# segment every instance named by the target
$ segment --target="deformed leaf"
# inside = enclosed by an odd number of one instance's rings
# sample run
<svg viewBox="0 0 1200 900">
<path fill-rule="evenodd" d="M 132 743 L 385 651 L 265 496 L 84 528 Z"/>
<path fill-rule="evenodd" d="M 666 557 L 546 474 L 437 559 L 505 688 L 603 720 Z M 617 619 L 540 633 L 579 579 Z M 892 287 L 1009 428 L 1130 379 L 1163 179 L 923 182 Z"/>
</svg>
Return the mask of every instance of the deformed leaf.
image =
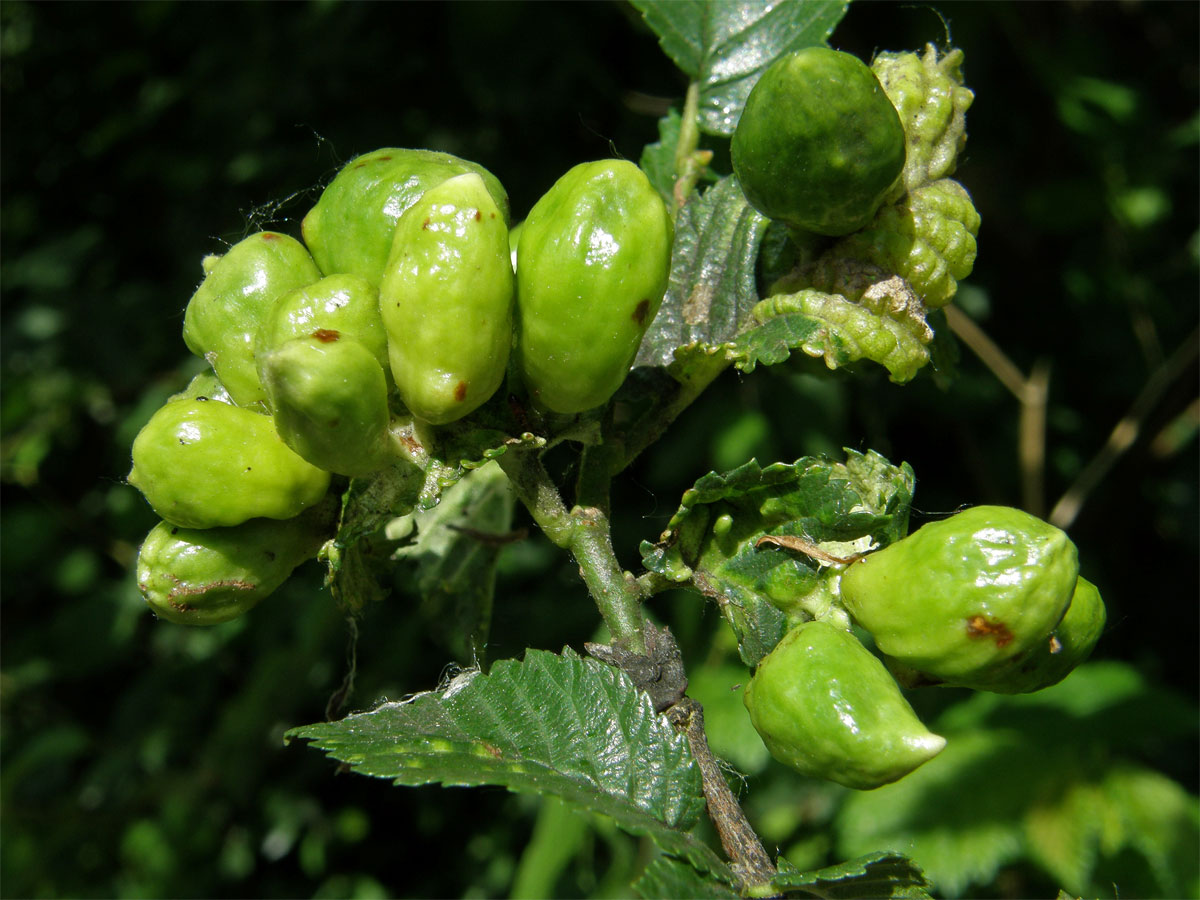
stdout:
<svg viewBox="0 0 1200 900">
<path fill-rule="evenodd" d="M 690 79 L 700 84 L 700 125 L 708 133 L 731 136 L 750 91 L 760 74 L 778 55 L 805 47 L 823 44 L 846 12 L 846 0 L 781 0 L 772 4 L 751 0 L 632 0 L 650 27 L 658 34 L 664 51 Z"/>
<path fill-rule="evenodd" d="M 684 897 L 699 900 L 731 900 L 740 896 L 727 881 L 710 875 L 703 874 L 687 862 L 667 856 L 658 856 L 648 864 L 640 877 L 632 886 L 634 893 L 645 900 L 673 900 Z"/>
<path fill-rule="evenodd" d="M 488 675 L 474 670 L 460 675 L 444 688 L 336 721 L 292 729 L 288 738 L 304 738 L 362 774 L 391 779 L 398 785 L 500 785 L 514 791 L 556 795 L 573 804 L 608 816 L 629 833 L 650 836 L 663 850 L 707 871 L 724 872 L 726 867 L 708 846 L 688 833 L 704 812 L 700 773 L 684 740 L 622 671 L 592 659 L 583 659 L 568 648 L 560 655 L 530 649 L 523 661 L 499 660 Z"/>
<path fill-rule="evenodd" d="M 414 570 L 413 583 L 421 598 L 420 614 L 425 631 L 466 665 L 481 661 L 491 619 L 497 559 L 511 528 L 515 500 L 507 478 L 494 461 L 465 475 L 459 482 L 445 491 L 437 508 L 412 513 L 410 521 L 416 532 L 415 539 L 396 550 L 392 558 L 409 563 Z"/>
<path fill-rule="evenodd" d="M 792 350 L 800 350 L 809 356 L 823 359 L 829 369 L 837 369 L 864 359 L 877 363 L 887 369 L 892 380 L 900 384 L 911 380 L 930 358 L 926 345 L 931 338 L 911 327 L 908 320 L 895 317 L 835 294 L 806 290 L 791 295 L 773 297 L 756 307 L 756 314 L 765 320 L 762 325 L 739 336 L 730 353 L 739 369 L 750 372 L 759 364 L 775 365 L 788 359 Z"/>
<path fill-rule="evenodd" d="M 714 349 L 732 341 L 750 320 L 750 312 L 759 300 L 755 281 L 757 255 L 768 220 L 748 205 L 734 177 L 727 177 L 685 205 L 678 215 L 669 282 L 665 299 L 642 342 L 634 365 L 670 367 L 679 348 L 700 343 Z"/>
<path fill-rule="evenodd" d="M 869 900 L 890 898 L 894 900 L 929 900 L 931 886 L 920 868 L 911 860 L 901 854 L 892 852 L 875 852 L 847 862 L 809 872 L 801 872 L 781 857 L 777 875 L 772 882 L 780 891 L 800 891 L 823 898 L 858 898 Z"/>
<path fill-rule="evenodd" d="M 846 463 L 813 457 L 762 467 L 754 460 L 726 473 L 708 473 L 683 495 L 681 505 L 657 543 L 642 543 L 643 562 L 648 569 L 682 584 L 688 583 L 716 601 L 738 636 L 742 660 L 752 667 L 776 645 L 790 622 L 842 614 L 833 595 L 831 577 L 836 573 L 817 557 L 845 558 L 872 545 L 884 546 L 905 534 L 915 478 L 907 463 L 897 467 L 872 451 L 864 455 L 848 449 Z M 807 554 L 759 544 L 764 537 L 800 540 L 819 552 Z"/>
</svg>

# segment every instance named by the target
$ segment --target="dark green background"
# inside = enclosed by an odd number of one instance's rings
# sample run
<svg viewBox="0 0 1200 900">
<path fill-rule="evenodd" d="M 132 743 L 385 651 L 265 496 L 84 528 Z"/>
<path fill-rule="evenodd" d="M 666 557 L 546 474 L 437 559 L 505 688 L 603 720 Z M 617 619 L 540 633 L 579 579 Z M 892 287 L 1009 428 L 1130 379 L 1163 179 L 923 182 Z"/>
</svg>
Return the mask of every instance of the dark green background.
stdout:
<svg viewBox="0 0 1200 900">
<path fill-rule="evenodd" d="M 2 461 L 3 622 L 0 889 L 5 896 L 439 896 L 504 894 L 531 824 L 532 803 L 498 790 L 389 790 L 362 777 L 340 776 L 316 753 L 280 742 L 286 728 L 318 719 L 342 676 L 346 630 L 313 565 L 245 621 L 197 632 L 153 621 L 136 593 L 129 565 L 154 516 L 123 479 L 135 430 L 192 369 L 178 331 L 204 256 L 262 227 L 292 231 L 341 162 L 385 145 L 442 148 L 485 164 L 507 185 L 517 219 L 573 163 L 615 154 L 635 159 L 686 84 L 630 7 L 614 3 L 298 4 L 35 4 L 9 0 L 0 7 Z M 1197 5 L 942 3 L 977 101 L 969 115 L 970 145 L 958 171 L 983 216 L 979 261 L 962 300 L 1023 371 L 1043 358 L 1052 365 L 1046 498 L 1051 504 L 1099 447 L 1164 356 L 1192 334 L 1197 322 Z M 959 380 L 944 389 L 926 377 L 899 389 L 875 373 L 827 378 L 804 366 L 723 378 L 628 475 L 616 497 L 618 554 L 632 568 L 639 540 L 656 536 L 695 477 L 755 455 L 764 462 L 850 446 L 910 461 L 918 475 L 917 509 L 931 513 L 979 502 L 1019 503 L 1015 400 L 964 350 Z M 1195 358 L 1149 413 L 1139 439 L 1089 499 L 1071 533 L 1109 605 L 1109 627 L 1096 655 L 1127 660 L 1194 699 L 1196 693 L 1198 465 L 1194 420 Z M 596 621 L 571 566 L 535 538 L 505 556 L 491 651 L 496 658 L 588 640 Z M 435 685 L 448 656 L 425 639 L 409 598 L 399 593 L 364 619 L 354 709 Z M 944 40 L 943 22 L 929 6 L 855 3 L 831 43 L 862 56 Z M 694 659 L 703 660 L 714 617 L 697 603 L 662 600 Z M 1184 753 L 1159 762 L 1195 791 L 1195 756 Z"/>
</svg>

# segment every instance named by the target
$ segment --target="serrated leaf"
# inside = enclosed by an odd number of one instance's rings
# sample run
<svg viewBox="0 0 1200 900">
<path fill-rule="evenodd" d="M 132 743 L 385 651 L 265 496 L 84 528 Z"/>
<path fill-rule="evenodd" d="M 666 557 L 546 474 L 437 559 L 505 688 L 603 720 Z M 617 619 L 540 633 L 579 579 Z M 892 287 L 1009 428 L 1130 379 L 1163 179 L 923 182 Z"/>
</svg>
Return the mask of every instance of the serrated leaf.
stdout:
<svg viewBox="0 0 1200 900">
<path fill-rule="evenodd" d="M 1029 749 L 1020 736 L 1005 732 L 979 732 L 949 736 L 947 746 L 937 757 L 899 781 L 872 791 L 849 794 L 836 821 L 838 853 L 853 856 L 882 849 L 903 852 L 916 862 L 941 894 L 961 897 L 970 885 L 989 884 L 1001 867 L 1020 859 L 1025 849 L 1020 817 L 1029 795 L 1043 781 L 1042 770 L 1055 764 Z"/>
<path fill-rule="evenodd" d="M 901 853 L 877 852 L 843 863 L 810 872 L 801 872 L 781 857 L 779 863 L 779 872 L 773 880 L 775 887 L 782 891 L 802 891 L 823 898 L 860 898 L 864 900 L 902 900 L 928 900 L 931 885 L 919 867 Z"/>
<path fill-rule="evenodd" d="M 641 344 L 635 365 L 669 367 L 678 349 L 694 344 L 717 348 L 733 340 L 750 319 L 750 312 L 758 300 L 755 278 L 759 245 L 769 220 L 749 206 L 734 177 L 727 177 L 687 203 L 680 211 L 677 221 L 668 288 L 662 305 Z"/>
<path fill-rule="evenodd" d="M 699 900 L 733 900 L 739 896 L 726 881 L 703 874 L 686 862 L 670 857 L 658 856 L 648 864 L 640 877 L 632 886 L 633 892 L 644 900 L 675 900 L 679 898 L 695 898 Z"/>
<path fill-rule="evenodd" d="M 1195 884 L 1195 845 L 1200 836 L 1195 799 L 1168 778 L 1114 757 L 1116 747 L 1157 746 L 1152 692 L 1132 668 L 1115 662 L 1081 666 L 1060 684 L 1035 694 L 1012 696 L 977 694 L 947 710 L 931 727 L 949 739 L 944 753 L 897 783 L 847 797 L 836 822 L 839 852 L 849 854 L 882 848 L 902 851 L 920 865 L 940 893 L 953 897 L 989 884 L 1003 866 L 1028 860 L 1077 895 L 1094 896 L 1122 883 L 1122 896 L 1178 896 Z M 1180 734 L 1172 709 L 1161 724 L 1167 737 Z M 1133 718 L 1132 706 L 1140 702 L 1152 708 L 1147 718 Z"/>
<path fill-rule="evenodd" d="M 723 872 L 726 867 L 709 847 L 688 833 L 704 812 L 700 773 L 684 740 L 622 671 L 592 659 L 583 659 L 568 648 L 560 655 L 528 649 L 524 661 L 502 660 L 486 675 L 473 671 L 457 677 L 444 689 L 333 722 L 292 729 L 288 738 L 304 738 L 362 774 L 391 779 L 396 785 L 501 785 L 512 791 L 556 795 L 573 804 L 609 816 L 626 832 L 649 836 L 665 850 L 705 870 Z"/>
<path fill-rule="evenodd" d="M 761 467 L 755 459 L 727 473 L 708 473 L 683 495 L 681 505 L 656 544 L 642 543 L 643 562 L 648 569 L 682 584 L 689 583 L 716 601 L 737 635 L 742 660 L 752 667 L 773 648 L 791 622 L 837 613 L 831 582 L 831 572 L 811 557 L 757 544 L 763 536 L 799 538 L 835 557 L 867 549 L 868 544 L 883 546 L 905 535 L 915 478 L 907 464 L 896 467 L 874 452 L 863 454 L 848 450 L 846 463 L 813 457 Z"/>
<path fill-rule="evenodd" d="M 459 482 L 445 491 L 437 508 L 411 514 L 411 525 L 417 534 L 414 540 L 394 552 L 393 559 L 408 563 L 414 569 L 413 583 L 421 598 L 420 614 L 422 625 L 431 638 L 450 651 L 461 664 L 470 665 L 482 662 L 491 616 L 496 574 L 496 562 L 512 523 L 515 499 L 507 478 L 494 461 L 465 475 Z"/>
<path fill-rule="evenodd" d="M 639 161 L 640 168 L 644 171 L 651 183 L 669 204 L 673 202 L 673 194 L 675 179 L 675 157 L 681 126 L 681 115 L 677 109 L 671 109 L 658 123 L 659 142 L 645 145 Z"/>
<path fill-rule="evenodd" d="M 665 53 L 701 88 L 699 114 L 702 129 L 713 134 L 731 136 L 750 91 L 762 71 L 779 55 L 806 47 L 824 44 L 848 8 L 845 0 L 783 0 L 773 3 L 742 0 L 632 0 L 650 27 L 658 34 Z"/>
</svg>

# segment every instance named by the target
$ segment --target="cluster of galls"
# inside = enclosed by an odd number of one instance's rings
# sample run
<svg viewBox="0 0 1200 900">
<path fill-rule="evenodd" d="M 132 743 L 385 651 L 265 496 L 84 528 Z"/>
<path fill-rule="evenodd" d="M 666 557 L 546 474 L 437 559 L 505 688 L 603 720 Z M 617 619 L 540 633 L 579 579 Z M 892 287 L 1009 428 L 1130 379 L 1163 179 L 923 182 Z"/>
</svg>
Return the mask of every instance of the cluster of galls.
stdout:
<svg viewBox="0 0 1200 900">
<path fill-rule="evenodd" d="M 863 790 L 901 778 L 940 752 L 946 741 L 924 728 L 897 686 L 948 685 L 1002 693 L 1033 692 L 1058 682 L 1089 655 L 1105 624 L 1105 608 L 1096 587 L 1080 576 L 1076 548 L 1062 531 L 1022 511 L 1007 507 L 979 506 L 925 526 L 903 539 L 850 565 L 840 576 L 840 607 L 871 636 L 883 662 L 832 617 L 797 625 L 760 663 L 744 697 L 753 722 L 774 756 L 798 771 Z"/>
<path fill-rule="evenodd" d="M 619 387 L 666 290 L 673 225 L 663 200 L 636 165 L 615 159 L 582 164 L 568 171 L 535 205 L 512 248 L 508 198 L 498 179 L 479 165 L 439 152 L 388 148 L 359 157 L 343 168 L 302 222 L 304 243 L 282 233 L 262 232 L 203 262 L 205 278 L 186 307 L 185 344 L 213 367 L 156 413 L 135 439 L 130 477 L 164 521 L 147 537 L 138 559 L 138 582 L 148 602 L 162 617 L 189 624 L 210 624 L 239 616 L 281 584 L 298 564 L 316 553 L 337 515 L 326 498 L 334 477 L 363 477 L 410 456 L 397 432 L 415 423 L 420 428 L 449 424 L 476 412 L 515 371 L 510 390 L 524 393 L 535 408 L 570 415 L 604 404 Z"/>
</svg>

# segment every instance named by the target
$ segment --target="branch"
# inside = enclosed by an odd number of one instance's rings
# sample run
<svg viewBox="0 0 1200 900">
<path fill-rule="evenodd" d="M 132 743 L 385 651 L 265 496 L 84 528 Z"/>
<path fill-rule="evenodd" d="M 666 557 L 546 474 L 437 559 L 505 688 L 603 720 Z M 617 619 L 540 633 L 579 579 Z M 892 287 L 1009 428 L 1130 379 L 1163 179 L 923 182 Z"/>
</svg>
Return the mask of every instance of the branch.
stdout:
<svg viewBox="0 0 1200 900">
<path fill-rule="evenodd" d="M 1145 419 L 1171 384 L 1195 361 L 1200 350 L 1197 331 L 1193 331 L 1162 364 L 1154 370 L 1125 414 L 1113 428 L 1106 443 L 1088 463 L 1052 509 L 1049 521 L 1060 528 L 1066 529 L 1074 522 L 1087 497 L 1104 479 L 1122 455 L 1135 443 Z"/>
<path fill-rule="evenodd" d="M 556 487 L 535 453 L 512 449 L 499 458 L 498 462 L 509 478 L 516 494 L 529 510 L 535 521 L 552 542 L 571 553 L 580 568 L 580 572 L 615 641 L 636 653 L 645 653 L 644 621 L 641 608 L 641 594 L 635 579 L 620 567 L 611 544 L 609 520 L 602 510 L 592 507 L 566 508 Z"/>
<path fill-rule="evenodd" d="M 995 376 L 1017 399 L 1021 406 L 1018 426 L 1018 459 L 1021 475 L 1023 508 L 1040 518 L 1044 512 L 1044 475 L 1046 416 L 1049 385 L 1049 363 L 1039 360 L 1028 379 L 992 339 L 977 324 L 958 308 L 951 305 L 943 309 L 952 332 L 969 347 Z"/>
<path fill-rule="evenodd" d="M 700 768 L 709 815 L 718 833 L 724 850 L 734 870 L 749 888 L 769 883 L 775 874 L 775 868 L 728 785 L 708 744 L 704 728 L 703 711 L 701 705 L 691 698 L 685 697 L 667 711 L 668 718 L 677 730 L 686 735 L 692 754 Z"/>
</svg>

